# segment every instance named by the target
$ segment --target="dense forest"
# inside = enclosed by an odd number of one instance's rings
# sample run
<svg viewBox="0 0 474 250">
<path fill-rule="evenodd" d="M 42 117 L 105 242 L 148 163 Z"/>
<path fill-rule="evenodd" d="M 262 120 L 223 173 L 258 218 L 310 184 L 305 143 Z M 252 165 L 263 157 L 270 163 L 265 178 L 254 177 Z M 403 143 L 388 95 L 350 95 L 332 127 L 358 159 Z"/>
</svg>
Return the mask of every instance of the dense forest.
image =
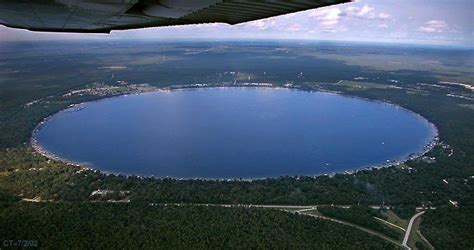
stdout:
<svg viewBox="0 0 474 250">
<path fill-rule="evenodd" d="M 2 51 L 1 63 L 13 72 L 17 68 L 23 72 L 21 76 L 5 73 L 0 80 L 0 225 L 0 239 L 38 239 L 45 248 L 60 248 L 76 244 L 85 248 L 128 246 L 208 247 L 234 246 L 237 237 L 247 239 L 240 246 L 278 247 L 287 248 L 286 242 L 291 238 L 299 239 L 290 241 L 302 247 L 379 249 L 392 247 L 350 228 L 276 211 L 193 207 L 149 207 L 149 203 L 291 204 L 388 205 L 402 218 L 408 219 L 415 214 L 415 207 L 437 207 L 423 215 L 421 231 L 437 249 L 473 249 L 472 208 L 474 204 L 474 100 L 451 97 L 447 94 L 470 95 L 469 91 L 457 86 L 436 87 L 417 84 L 422 81 L 436 83 L 437 78 L 428 72 L 407 70 L 389 72 L 402 81 L 394 88 L 387 88 L 387 71 L 368 70 L 362 67 L 349 66 L 335 60 L 309 58 L 312 49 L 295 47 L 289 53 L 296 58 L 291 69 L 286 60 L 259 62 L 276 48 L 235 47 L 235 52 L 229 56 L 222 51 L 205 58 L 195 55 L 182 61 L 178 60 L 190 45 L 164 46 L 161 53 L 175 59 L 156 68 L 138 63 L 126 71 L 114 72 L 99 70 L 96 61 L 115 63 L 117 59 L 102 56 L 128 50 L 129 57 L 135 59 L 159 49 L 145 45 L 142 51 L 130 45 L 117 45 L 105 53 L 106 48 L 96 45 L 89 47 L 47 46 L 46 52 L 23 45 L 11 45 L 11 51 Z M 287 176 L 257 180 L 180 180 L 168 178 L 161 179 L 135 176 L 109 175 L 48 159 L 34 152 L 29 142 L 32 131 L 44 118 L 73 104 L 128 93 L 116 82 L 117 78 L 164 87 L 184 81 L 194 82 L 207 81 L 222 85 L 230 82 L 217 71 L 244 71 L 253 76 L 266 72 L 268 76 L 254 79 L 271 82 L 278 87 L 290 81 L 305 91 L 334 91 L 343 94 L 393 103 L 421 114 L 437 126 L 442 143 L 427 155 L 436 158 L 435 162 L 427 162 L 420 158 L 389 168 L 365 170 L 352 174 L 337 174 L 333 176 L 303 177 Z M 328 208 L 323 213 L 360 224 L 359 218 L 373 219 L 370 212 L 360 209 L 341 210 Z M 381 81 L 376 87 L 363 88 L 337 83 L 341 79 L 353 79 L 361 74 Z M 87 88 L 102 88 L 104 85 L 118 90 L 101 93 L 66 96 L 70 91 Z M 53 202 L 34 204 L 18 201 L 25 198 Z M 100 189 L 113 191 L 105 196 L 93 196 L 92 192 Z M 400 238 L 385 228 L 375 228 L 395 238 Z M 305 70 L 305 79 L 296 78 L 297 73 L 301 68 Z M 229 59 L 220 65 L 216 59 L 224 55 Z M 160 236 L 142 240 L 144 233 Z M 329 45 L 316 52 L 333 51 Z M 176 68 L 185 69 L 183 75 L 175 74 Z M 450 207 L 450 201 L 456 201 L 459 207 Z M 245 59 L 234 59 L 237 52 Z M 455 55 L 462 56 L 463 51 L 455 51 Z M 176 238 L 179 232 L 185 240 Z M 123 203 L 109 204 L 117 201 L 127 201 Z M 157 76 L 161 81 L 152 82 Z M 62 231 L 63 235 L 50 232 Z M 165 217 L 174 218 L 166 222 Z"/>
<path fill-rule="evenodd" d="M 324 215 L 333 218 L 339 219 L 359 225 L 382 233 L 389 237 L 394 239 L 399 240 L 403 238 L 403 233 L 377 221 L 374 217 L 383 217 L 380 210 L 375 210 L 368 207 L 359 206 L 355 206 L 350 208 L 342 208 L 326 206 L 321 206 L 323 207 L 318 207 L 318 211 Z"/>
<path fill-rule="evenodd" d="M 452 207 L 442 207 L 435 210 L 428 211 L 423 217 L 423 220 L 420 229 L 422 233 L 436 249 L 471 249 L 474 244 L 474 238 L 473 234 L 474 230 L 474 206 L 469 206 L 467 207 L 454 208 Z"/>
<path fill-rule="evenodd" d="M 0 209 L 0 234 L 3 239 L 16 239 L 37 240 L 40 247 L 47 249 L 64 249 L 71 248 L 90 249 L 119 248 L 123 249 L 192 248 L 210 248 L 214 249 L 231 248 L 247 249 L 252 248 L 275 248 L 360 249 L 396 249 L 395 245 L 381 241 L 375 237 L 349 227 L 326 221 L 275 210 L 261 209 L 200 207 L 167 207 L 133 204 L 60 203 L 33 204 L 24 202 L 14 204 Z"/>
</svg>

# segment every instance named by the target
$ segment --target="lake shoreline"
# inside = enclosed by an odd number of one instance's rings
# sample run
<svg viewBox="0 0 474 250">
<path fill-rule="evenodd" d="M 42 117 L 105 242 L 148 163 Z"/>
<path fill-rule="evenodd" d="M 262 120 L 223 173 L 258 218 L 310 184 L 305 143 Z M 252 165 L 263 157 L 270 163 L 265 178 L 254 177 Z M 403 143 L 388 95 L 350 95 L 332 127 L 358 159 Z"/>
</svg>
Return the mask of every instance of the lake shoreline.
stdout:
<svg viewBox="0 0 474 250">
<path fill-rule="evenodd" d="M 166 92 L 198 89 L 227 88 L 256 88 L 279 89 L 287 89 L 312 93 L 317 92 L 328 94 L 337 95 L 391 106 L 415 116 L 419 119 L 423 119 L 430 125 L 433 132 L 433 136 L 426 145 L 424 145 L 422 151 L 411 153 L 406 157 L 396 160 L 388 160 L 384 163 L 374 165 L 370 165 L 353 169 L 337 171 L 330 173 L 310 175 L 294 175 L 297 176 L 311 177 L 326 176 L 332 176 L 336 174 L 353 174 L 362 171 L 368 171 L 381 168 L 385 168 L 402 165 L 408 161 L 418 159 L 431 151 L 439 142 L 439 132 L 437 127 L 427 119 L 421 115 L 408 109 L 392 103 L 350 95 L 334 91 L 316 90 L 307 89 L 296 87 L 268 86 L 267 85 L 261 86 L 212 86 L 184 87 L 175 85 L 163 88 L 157 88 L 151 91 L 133 92 L 112 96 L 108 96 L 99 99 L 70 105 L 66 108 L 59 111 L 43 119 L 34 129 L 30 139 L 30 143 L 35 152 L 51 160 L 59 161 L 68 165 L 79 167 L 83 169 L 102 173 L 106 175 L 111 175 L 134 176 L 142 178 L 168 179 L 185 180 L 218 180 L 241 181 L 247 181 L 280 178 L 284 176 L 245 178 L 234 177 L 232 178 L 183 178 L 168 176 L 140 175 L 134 174 L 127 174 L 116 172 L 106 171 L 95 168 L 89 164 L 80 163 L 60 157 L 50 152 L 41 146 L 36 138 L 36 134 L 47 121 L 57 115 L 64 112 L 71 112 L 80 111 L 85 104 L 89 103 L 102 101 L 113 98 L 117 98 L 132 95 L 137 95 L 164 91 Z"/>
</svg>

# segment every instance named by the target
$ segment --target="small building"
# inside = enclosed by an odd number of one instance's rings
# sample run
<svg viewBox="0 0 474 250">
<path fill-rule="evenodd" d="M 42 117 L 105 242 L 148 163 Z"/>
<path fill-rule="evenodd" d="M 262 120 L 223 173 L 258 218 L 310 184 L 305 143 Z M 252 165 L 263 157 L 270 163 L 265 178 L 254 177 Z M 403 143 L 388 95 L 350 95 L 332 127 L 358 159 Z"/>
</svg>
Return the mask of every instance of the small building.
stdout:
<svg viewBox="0 0 474 250">
<path fill-rule="evenodd" d="M 452 206 L 457 207 L 458 207 L 459 204 L 458 201 L 449 200 L 449 202 Z"/>
</svg>

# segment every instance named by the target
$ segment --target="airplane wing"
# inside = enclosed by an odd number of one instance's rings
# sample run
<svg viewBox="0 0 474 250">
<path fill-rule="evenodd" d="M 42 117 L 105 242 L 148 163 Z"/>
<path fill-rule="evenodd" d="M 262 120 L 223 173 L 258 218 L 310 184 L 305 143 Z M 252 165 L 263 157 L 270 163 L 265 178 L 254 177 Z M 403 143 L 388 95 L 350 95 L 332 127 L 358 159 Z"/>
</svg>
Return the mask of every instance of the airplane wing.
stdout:
<svg viewBox="0 0 474 250">
<path fill-rule="evenodd" d="M 113 30 L 121 30 L 151 27 L 221 22 L 222 23 L 235 24 L 274 16 L 348 2 L 352 0 L 294 0 L 290 1 L 272 0 L 249 1 L 237 0 L 0 0 L 0 23 L 8 27 L 26 29 L 33 31 L 64 32 L 93 33 L 108 33 Z"/>
</svg>

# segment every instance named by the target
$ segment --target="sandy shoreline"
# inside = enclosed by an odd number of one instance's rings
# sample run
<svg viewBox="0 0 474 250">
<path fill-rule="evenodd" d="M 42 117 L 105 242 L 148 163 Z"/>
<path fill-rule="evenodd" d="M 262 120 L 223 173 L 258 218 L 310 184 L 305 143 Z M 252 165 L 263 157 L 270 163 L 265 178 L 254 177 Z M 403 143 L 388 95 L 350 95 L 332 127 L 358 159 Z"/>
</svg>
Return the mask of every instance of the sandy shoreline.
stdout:
<svg viewBox="0 0 474 250">
<path fill-rule="evenodd" d="M 73 104 L 69 106 L 69 107 L 44 118 L 34 129 L 31 136 L 30 141 L 30 143 L 34 151 L 51 160 L 60 161 L 64 163 L 69 165 L 82 166 L 79 164 L 74 163 L 65 159 L 63 159 L 50 152 L 45 149 L 39 144 L 37 139 L 36 136 L 37 133 L 46 122 L 54 116 L 61 113 L 69 111 L 73 108 L 78 107 L 82 107 L 83 103 L 79 103 L 81 104 Z"/>
<path fill-rule="evenodd" d="M 85 164 L 81 164 L 67 159 L 61 158 L 43 148 L 38 142 L 36 135 L 43 125 L 51 118 L 64 112 L 72 112 L 79 111 L 84 108 L 84 105 L 88 103 L 101 101 L 112 98 L 116 98 L 134 94 L 136 95 L 141 94 L 165 91 L 185 90 L 201 88 L 214 88 L 239 87 L 243 88 L 248 87 L 256 87 L 254 86 L 215 86 L 191 87 L 180 87 L 174 88 L 171 86 L 164 88 L 158 88 L 155 90 L 135 93 L 135 92 L 113 96 L 106 97 L 101 99 L 69 105 L 68 107 L 53 114 L 45 118 L 34 128 L 30 139 L 30 143 L 35 152 L 51 160 L 59 161 L 69 165 L 76 166 L 85 169 L 106 174 L 143 177 L 151 177 L 159 179 L 168 178 L 183 180 L 190 179 L 194 180 L 198 179 L 205 180 L 239 180 L 250 181 L 252 180 L 278 178 L 276 177 L 252 178 L 177 178 L 168 176 L 164 177 L 147 176 L 143 176 L 131 174 L 126 174 L 115 172 L 103 171 L 89 167 Z M 282 89 L 287 89 L 311 92 L 319 92 L 328 94 L 339 95 L 362 100 L 391 106 L 409 113 L 415 116 L 419 119 L 425 120 L 431 127 L 434 132 L 432 139 L 425 145 L 423 147 L 422 151 L 418 152 L 412 153 L 400 160 L 387 160 L 387 162 L 375 165 L 371 165 L 349 170 L 315 175 L 305 175 L 308 177 L 313 177 L 327 175 L 332 176 L 336 174 L 353 174 L 358 172 L 401 165 L 408 161 L 417 159 L 423 156 L 432 150 L 439 142 L 439 132 L 437 127 L 431 122 L 423 116 L 408 109 L 392 103 L 355 96 L 345 94 L 333 91 L 316 90 L 307 90 L 294 87 L 280 87 L 282 86 L 270 87 L 266 86 L 262 87 L 257 88 Z"/>
</svg>

